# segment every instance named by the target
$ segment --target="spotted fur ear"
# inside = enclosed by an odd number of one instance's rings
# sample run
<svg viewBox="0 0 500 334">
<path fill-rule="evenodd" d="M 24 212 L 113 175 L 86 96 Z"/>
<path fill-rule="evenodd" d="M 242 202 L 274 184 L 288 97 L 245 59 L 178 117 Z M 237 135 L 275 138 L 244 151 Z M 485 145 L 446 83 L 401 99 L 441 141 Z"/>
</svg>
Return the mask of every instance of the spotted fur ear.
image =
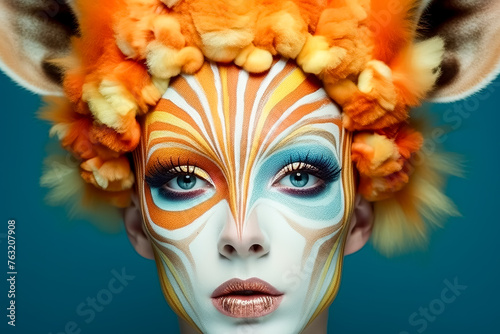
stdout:
<svg viewBox="0 0 500 334">
<path fill-rule="evenodd" d="M 62 72 L 51 63 L 50 59 L 60 58 L 69 52 L 70 36 L 77 34 L 77 24 L 72 8 L 73 0 L 1 0 L 0 5 L 0 52 L 0 69 L 20 85 L 37 94 L 50 95 L 58 95 L 62 93 L 60 85 Z"/>
<path fill-rule="evenodd" d="M 494 0 L 427 0 L 427 7 L 422 11 L 420 33 L 425 39 L 436 35 L 441 36 L 445 42 L 445 53 L 441 68 L 441 74 L 431 95 L 432 100 L 438 102 L 449 102 L 464 98 L 480 90 L 493 80 L 500 71 L 500 1 Z"/>
</svg>

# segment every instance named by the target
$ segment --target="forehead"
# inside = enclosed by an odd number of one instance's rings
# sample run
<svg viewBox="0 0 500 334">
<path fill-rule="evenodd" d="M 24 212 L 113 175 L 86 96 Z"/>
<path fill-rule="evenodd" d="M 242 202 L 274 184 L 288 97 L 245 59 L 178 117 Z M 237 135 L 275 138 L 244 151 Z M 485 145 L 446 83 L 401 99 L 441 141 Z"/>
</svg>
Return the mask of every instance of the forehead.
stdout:
<svg viewBox="0 0 500 334">
<path fill-rule="evenodd" d="M 290 142 L 313 135 L 318 136 L 337 145 L 336 141 L 342 138 L 340 109 L 333 104 L 316 78 L 304 74 L 294 63 L 280 60 L 266 74 L 258 75 L 251 74 L 234 66 L 226 66 L 206 63 L 196 75 L 183 75 L 174 79 L 155 110 L 147 115 L 145 123 L 144 141 L 147 151 L 160 142 L 167 142 L 172 146 L 189 147 L 199 152 L 209 152 L 210 158 L 221 157 L 227 148 L 248 146 L 262 153 L 277 149 Z"/>
</svg>

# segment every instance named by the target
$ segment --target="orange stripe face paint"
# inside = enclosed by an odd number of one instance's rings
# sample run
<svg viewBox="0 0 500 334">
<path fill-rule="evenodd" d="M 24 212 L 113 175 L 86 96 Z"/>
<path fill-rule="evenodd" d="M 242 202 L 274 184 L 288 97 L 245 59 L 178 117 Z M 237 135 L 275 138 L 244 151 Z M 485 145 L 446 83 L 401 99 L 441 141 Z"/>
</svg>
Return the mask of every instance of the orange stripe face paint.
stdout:
<svg viewBox="0 0 500 334">
<path fill-rule="evenodd" d="M 138 189 L 146 228 L 152 240 L 163 290 L 168 302 L 177 313 L 204 333 L 234 333 L 249 318 L 254 319 L 256 333 L 299 332 L 333 301 L 339 282 L 346 222 L 350 217 L 354 194 L 350 156 L 350 135 L 341 128 L 340 110 L 333 104 L 317 81 L 307 76 L 292 63 L 278 60 L 267 74 L 252 75 L 233 66 L 207 64 L 195 75 L 185 75 L 175 78 L 155 110 L 144 118 L 141 144 L 135 155 Z"/>
</svg>

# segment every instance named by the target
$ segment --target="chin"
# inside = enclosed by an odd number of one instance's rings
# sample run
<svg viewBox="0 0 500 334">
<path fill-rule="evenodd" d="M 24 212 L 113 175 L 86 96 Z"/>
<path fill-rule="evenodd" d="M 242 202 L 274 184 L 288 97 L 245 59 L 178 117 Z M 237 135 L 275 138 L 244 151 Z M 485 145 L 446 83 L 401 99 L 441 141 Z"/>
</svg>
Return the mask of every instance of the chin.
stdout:
<svg viewBox="0 0 500 334">
<path fill-rule="evenodd" d="M 296 334 L 300 333 L 306 324 L 297 322 L 298 314 L 279 314 L 275 312 L 264 317 L 240 319 L 233 318 L 221 319 L 219 318 L 211 320 L 205 324 L 203 332 L 210 334 Z"/>
</svg>

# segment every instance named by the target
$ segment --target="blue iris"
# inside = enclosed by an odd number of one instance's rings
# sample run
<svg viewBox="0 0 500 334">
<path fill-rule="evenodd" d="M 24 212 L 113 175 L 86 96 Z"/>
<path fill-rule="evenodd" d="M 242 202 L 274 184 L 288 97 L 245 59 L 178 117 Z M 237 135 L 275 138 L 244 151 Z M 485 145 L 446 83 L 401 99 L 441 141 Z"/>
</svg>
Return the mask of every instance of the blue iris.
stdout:
<svg viewBox="0 0 500 334">
<path fill-rule="evenodd" d="M 189 175 L 186 175 L 177 177 L 177 183 L 180 188 L 184 190 L 189 190 L 193 188 L 196 184 L 197 179 L 196 176 L 187 174 Z"/>
<path fill-rule="evenodd" d="M 309 174 L 307 173 L 299 172 L 295 172 L 289 176 L 291 184 L 296 187 L 301 188 L 305 186 L 308 183 L 309 179 Z"/>
</svg>

